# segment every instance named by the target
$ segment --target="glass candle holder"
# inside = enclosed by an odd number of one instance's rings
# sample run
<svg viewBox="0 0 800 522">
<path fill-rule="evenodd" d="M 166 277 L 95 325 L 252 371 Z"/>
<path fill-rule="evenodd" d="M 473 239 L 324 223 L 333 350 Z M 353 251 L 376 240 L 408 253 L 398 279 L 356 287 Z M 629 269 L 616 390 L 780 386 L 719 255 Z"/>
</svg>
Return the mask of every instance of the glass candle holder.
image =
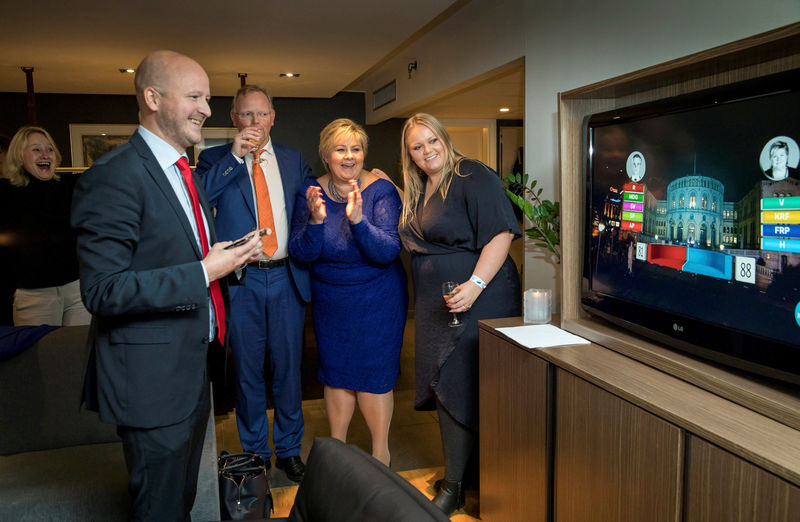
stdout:
<svg viewBox="0 0 800 522">
<path fill-rule="evenodd" d="M 524 292 L 524 312 L 523 319 L 524 323 L 537 324 L 545 324 L 550 322 L 552 314 L 551 308 L 552 294 L 552 289 L 529 289 Z"/>
</svg>

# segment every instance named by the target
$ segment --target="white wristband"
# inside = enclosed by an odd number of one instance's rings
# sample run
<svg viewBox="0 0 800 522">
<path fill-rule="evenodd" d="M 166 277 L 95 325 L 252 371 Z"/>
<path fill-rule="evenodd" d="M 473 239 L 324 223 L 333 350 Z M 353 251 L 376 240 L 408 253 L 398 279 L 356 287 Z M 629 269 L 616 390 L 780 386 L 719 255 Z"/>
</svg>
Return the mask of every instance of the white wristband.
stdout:
<svg viewBox="0 0 800 522">
<path fill-rule="evenodd" d="M 474 274 L 470 276 L 470 280 L 482 289 L 486 289 L 488 284 L 484 282 L 481 278 Z"/>
</svg>

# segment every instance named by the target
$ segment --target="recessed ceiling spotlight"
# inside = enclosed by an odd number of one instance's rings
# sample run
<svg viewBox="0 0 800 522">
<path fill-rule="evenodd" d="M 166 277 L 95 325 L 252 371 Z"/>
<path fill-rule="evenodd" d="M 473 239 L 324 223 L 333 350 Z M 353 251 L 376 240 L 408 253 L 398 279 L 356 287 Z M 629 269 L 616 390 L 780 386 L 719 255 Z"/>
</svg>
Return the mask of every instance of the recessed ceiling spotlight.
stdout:
<svg viewBox="0 0 800 522">
<path fill-rule="evenodd" d="M 501 107 L 499 110 L 499 112 L 509 112 L 510 110 L 510 108 L 506 107 Z"/>
<path fill-rule="evenodd" d="M 301 75 L 298 73 L 280 73 L 280 77 L 293 78 L 298 77 Z"/>
<path fill-rule="evenodd" d="M 120 68 L 119 71 L 121 73 L 134 73 L 135 71 L 135 69 L 131 68 Z"/>
</svg>

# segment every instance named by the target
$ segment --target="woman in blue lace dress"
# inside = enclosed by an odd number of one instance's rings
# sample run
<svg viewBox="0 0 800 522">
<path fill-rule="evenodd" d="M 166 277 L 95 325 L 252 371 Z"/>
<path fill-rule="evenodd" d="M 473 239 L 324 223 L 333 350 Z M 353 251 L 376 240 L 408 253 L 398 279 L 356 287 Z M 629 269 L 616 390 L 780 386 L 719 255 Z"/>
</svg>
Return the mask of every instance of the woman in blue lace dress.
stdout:
<svg viewBox="0 0 800 522">
<path fill-rule="evenodd" d="M 311 265 L 313 322 L 320 356 L 319 380 L 324 384 L 324 395 L 332 437 L 344 441 L 357 402 L 371 432 L 373 456 L 385 464 L 389 464 L 388 433 L 393 411 L 393 387 L 399 374 L 399 360 L 408 303 L 406 274 L 398 257 L 401 247 L 397 227 L 402 205 L 397 192 L 392 184 L 363 169 L 368 139 L 362 127 L 347 119 L 338 119 L 327 125 L 320 134 L 319 154 L 329 172 L 315 180 L 308 178 L 298 196 L 289 244 L 291 257 Z"/>
</svg>

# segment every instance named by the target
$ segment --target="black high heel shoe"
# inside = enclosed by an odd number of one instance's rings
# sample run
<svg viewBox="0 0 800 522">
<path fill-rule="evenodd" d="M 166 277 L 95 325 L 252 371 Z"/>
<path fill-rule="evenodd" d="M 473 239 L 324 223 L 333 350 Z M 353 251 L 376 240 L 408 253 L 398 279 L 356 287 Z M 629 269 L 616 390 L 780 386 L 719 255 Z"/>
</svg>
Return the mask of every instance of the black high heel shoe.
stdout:
<svg viewBox="0 0 800 522">
<path fill-rule="evenodd" d="M 443 479 L 437 493 L 432 502 L 449 517 L 456 510 L 465 506 L 465 494 L 461 482 L 451 481 Z"/>
</svg>

